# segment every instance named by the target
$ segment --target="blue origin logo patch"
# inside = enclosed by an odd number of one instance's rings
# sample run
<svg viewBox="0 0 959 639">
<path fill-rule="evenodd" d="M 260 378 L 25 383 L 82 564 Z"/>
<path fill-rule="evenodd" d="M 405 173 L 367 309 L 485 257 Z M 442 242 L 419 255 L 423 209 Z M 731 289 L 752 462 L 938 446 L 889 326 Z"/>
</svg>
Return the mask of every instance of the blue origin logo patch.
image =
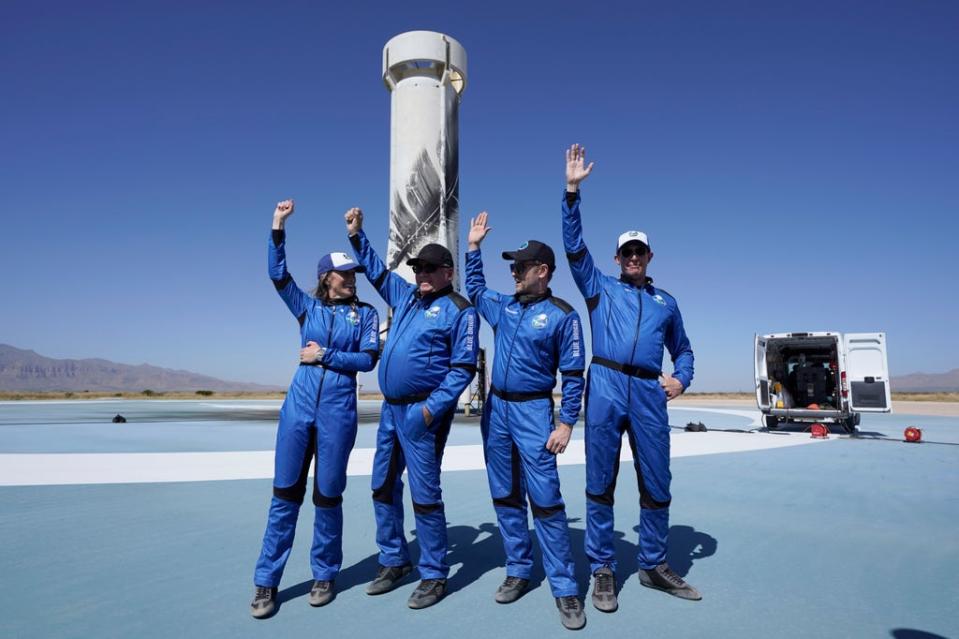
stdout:
<svg viewBox="0 0 959 639">
<path fill-rule="evenodd" d="M 441 311 L 441 306 L 434 306 L 425 311 L 425 317 L 428 319 L 434 319 L 438 317 Z"/>
<path fill-rule="evenodd" d="M 531 322 L 531 326 L 536 329 L 542 329 L 546 327 L 548 323 L 548 317 L 545 313 L 537 315 L 533 318 Z"/>
<path fill-rule="evenodd" d="M 667 304 L 664 298 L 659 294 L 655 294 L 652 299 L 657 302 L 659 304 L 665 306 Z"/>
<path fill-rule="evenodd" d="M 527 240 L 527 242 L 525 242 L 518 247 L 518 250 L 522 250 L 527 249 L 529 244 Z"/>
<path fill-rule="evenodd" d="M 350 310 L 346 317 L 349 322 L 354 326 L 359 325 L 360 321 L 359 314 L 354 310 Z"/>
</svg>

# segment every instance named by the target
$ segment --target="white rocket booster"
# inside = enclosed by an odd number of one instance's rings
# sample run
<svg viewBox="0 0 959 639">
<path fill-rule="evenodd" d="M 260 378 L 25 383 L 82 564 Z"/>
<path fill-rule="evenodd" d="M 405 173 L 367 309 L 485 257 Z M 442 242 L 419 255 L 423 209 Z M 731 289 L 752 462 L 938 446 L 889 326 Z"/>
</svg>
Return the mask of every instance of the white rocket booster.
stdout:
<svg viewBox="0 0 959 639">
<path fill-rule="evenodd" d="M 429 31 L 412 31 L 397 35 L 386 44 L 383 51 L 383 79 L 391 94 L 391 123 L 390 218 L 387 267 L 412 282 L 413 274 L 405 262 L 427 243 L 440 243 L 450 250 L 458 264 L 458 179 L 458 106 L 466 84 L 466 51 L 456 40 L 443 34 Z M 459 280 L 457 267 L 456 287 Z"/>
</svg>

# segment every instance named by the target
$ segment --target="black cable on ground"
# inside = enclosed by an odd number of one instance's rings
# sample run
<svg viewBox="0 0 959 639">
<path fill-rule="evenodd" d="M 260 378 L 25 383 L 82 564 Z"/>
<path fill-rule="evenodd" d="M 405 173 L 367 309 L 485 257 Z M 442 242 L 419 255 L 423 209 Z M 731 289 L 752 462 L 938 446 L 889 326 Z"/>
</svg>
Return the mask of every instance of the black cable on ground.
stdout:
<svg viewBox="0 0 959 639">
<path fill-rule="evenodd" d="M 707 431 L 700 432 L 719 432 L 748 434 L 759 433 L 774 435 L 789 435 L 789 432 L 770 431 L 759 428 L 750 429 L 722 428 L 709 427 Z M 878 436 L 855 434 L 836 434 L 836 438 L 845 439 L 885 441 L 904 443 L 909 443 L 900 438 L 882 436 Z M 923 440 L 919 444 L 928 444 L 952 446 L 959 446 L 959 442 L 950 442 Z M 688 431 L 683 427 L 670 425 L 670 429 L 685 432 L 697 432 L 695 431 Z M 810 432 L 808 428 L 799 433 L 803 433 Z"/>
</svg>

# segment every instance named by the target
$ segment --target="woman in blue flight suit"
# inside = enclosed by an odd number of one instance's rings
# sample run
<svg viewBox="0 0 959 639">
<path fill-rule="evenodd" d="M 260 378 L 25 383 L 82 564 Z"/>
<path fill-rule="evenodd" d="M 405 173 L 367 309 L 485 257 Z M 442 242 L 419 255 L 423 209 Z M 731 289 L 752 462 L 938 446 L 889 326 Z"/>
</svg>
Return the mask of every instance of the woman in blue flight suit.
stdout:
<svg viewBox="0 0 959 639">
<path fill-rule="evenodd" d="M 319 607 L 334 599 L 333 583 L 342 563 L 342 493 L 345 488 L 347 462 L 357 434 L 356 371 L 371 371 L 375 365 L 379 351 L 378 318 L 375 308 L 356 299 L 355 273 L 364 269 L 344 253 L 327 254 L 318 264 L 318 284 L 315 297 L 299 289 L 286 269 L 284 224 L 295 208 L 292 200 L 277 203 L 269 247 L 269 276 L 278 292 L 300 324 L 301 363 L 294 376 L 280 413 L 276 447 L 273 492 L 262 550 L 254 571 L 255 593 L 250 612 L 258 619 L 275 613 L 277 588 L 292 546 L 298 513 L 304 498 L 310 462 L 316 456 L 313 490 L 315 517 L 311 564 L 314 581 L 309 604 Z"/>
</svg>

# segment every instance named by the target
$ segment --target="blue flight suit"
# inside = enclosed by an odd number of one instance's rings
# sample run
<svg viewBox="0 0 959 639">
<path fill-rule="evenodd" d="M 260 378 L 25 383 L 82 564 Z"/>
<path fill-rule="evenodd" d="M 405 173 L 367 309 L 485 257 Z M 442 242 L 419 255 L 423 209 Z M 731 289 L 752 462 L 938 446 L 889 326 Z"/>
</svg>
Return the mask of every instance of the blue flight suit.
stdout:
<svg viewBox="0 0 959 639">
<path fill-rule="evenodd" d="M 573 426 L 577 420 L 583 395 L 585 361 L 579 316 L 568 303 L 547 293 L 538 297 L 521 297 L 501 294 L 486 288 L 481 252 L 477 250 L 466 253 L 466 286 L 470 298 L 495 332 L 495 349 L 491 387 L 482 420 L 484 447 L 490 489 L 507 557 L 507 575 L 529 580 L 532 569 L 532 551 L 526 503 L 528 497 L 553 597 L 578 596 L 565 505 L 561 495 L 555 455 L 545 448 L 554 425 L 552 392 L 558 368 L 562 375 L 561 422 Z"/>
<path fill-rule="evenodd" d="M 312 458 L 316 457 L 313 490 L 315 517 L 311 564 L 314 580 L 334 580 L 342 564 L 342 494 L 346 485 L 346 467 L 357 434 L 356 371 L 370 371 L 375 365 L 379 351 L 378 314 L 372 306 L 352 299 L 341 303 L 326 303 L 307 294 L 296 285 L 286 268 L 284 230 L 274 230 L 269 245 L 269 275 L 282 299 L 300 324 L 301 347 L 313 340 L 327 349 L 321 361 L 314 365 L 300 365 L 296 371 L 281 409 L 276 443 L 274 487 L 261 553 L 256 565 L 254 580 L 256 586 L 277 587 L 293 544 L 298 512 L 305 496 L 307 476 Z"/>
<path fill-rule="evenodd" d="M 390 332 L 385 342 L 378 373 L 379 386 L 384 396 L 373 465 L 372 486 L 380 566 L 402 566 L 410 562 L 403 526 L 403 469 L 407 469 L 420 549 L 419 571 L 422 579 L 444 579 L 448 576 L 446 519 L 440 484 L 440 470 L 443 453 L 458 399 L 475 375 L 478 346 L 478 321 L 474 307 L 450 287 L 422 297 L 417 287 L 389 270 L 371 247 L 364 231 L 349 237 L 358 262 L 365 267 L 367 277 L 393 311 Z M 422 412 L 424 405 L 434 418 L 427 427 Z"/>
<path fill-rule="evenodd" d="M 586 550 L 593 572 L 607 564 L 615 571 L 613 503 L 623 430 L 627 433 L 638 481 L 641 507 L 638 560 L 641 569 L 651 569 L 666 561 L 671 476 L 669 468 L 670 435 L 665 392 L 658 381 L 665 347 L 672 357 L 675 378 L 687 389 L 693 377 L 693 354 L 676 300 L 667 292 L 653 286 L 650 278 L 640 287 L 600 272 L 583 241 L 579 194 L 567 193 L 563 202 L 563 229 L 564 245 L 574 279 L 586 302 L 590 319 L 593 356 L 588 373 L 586 394 L 587 520 Z"/>
</svg>

